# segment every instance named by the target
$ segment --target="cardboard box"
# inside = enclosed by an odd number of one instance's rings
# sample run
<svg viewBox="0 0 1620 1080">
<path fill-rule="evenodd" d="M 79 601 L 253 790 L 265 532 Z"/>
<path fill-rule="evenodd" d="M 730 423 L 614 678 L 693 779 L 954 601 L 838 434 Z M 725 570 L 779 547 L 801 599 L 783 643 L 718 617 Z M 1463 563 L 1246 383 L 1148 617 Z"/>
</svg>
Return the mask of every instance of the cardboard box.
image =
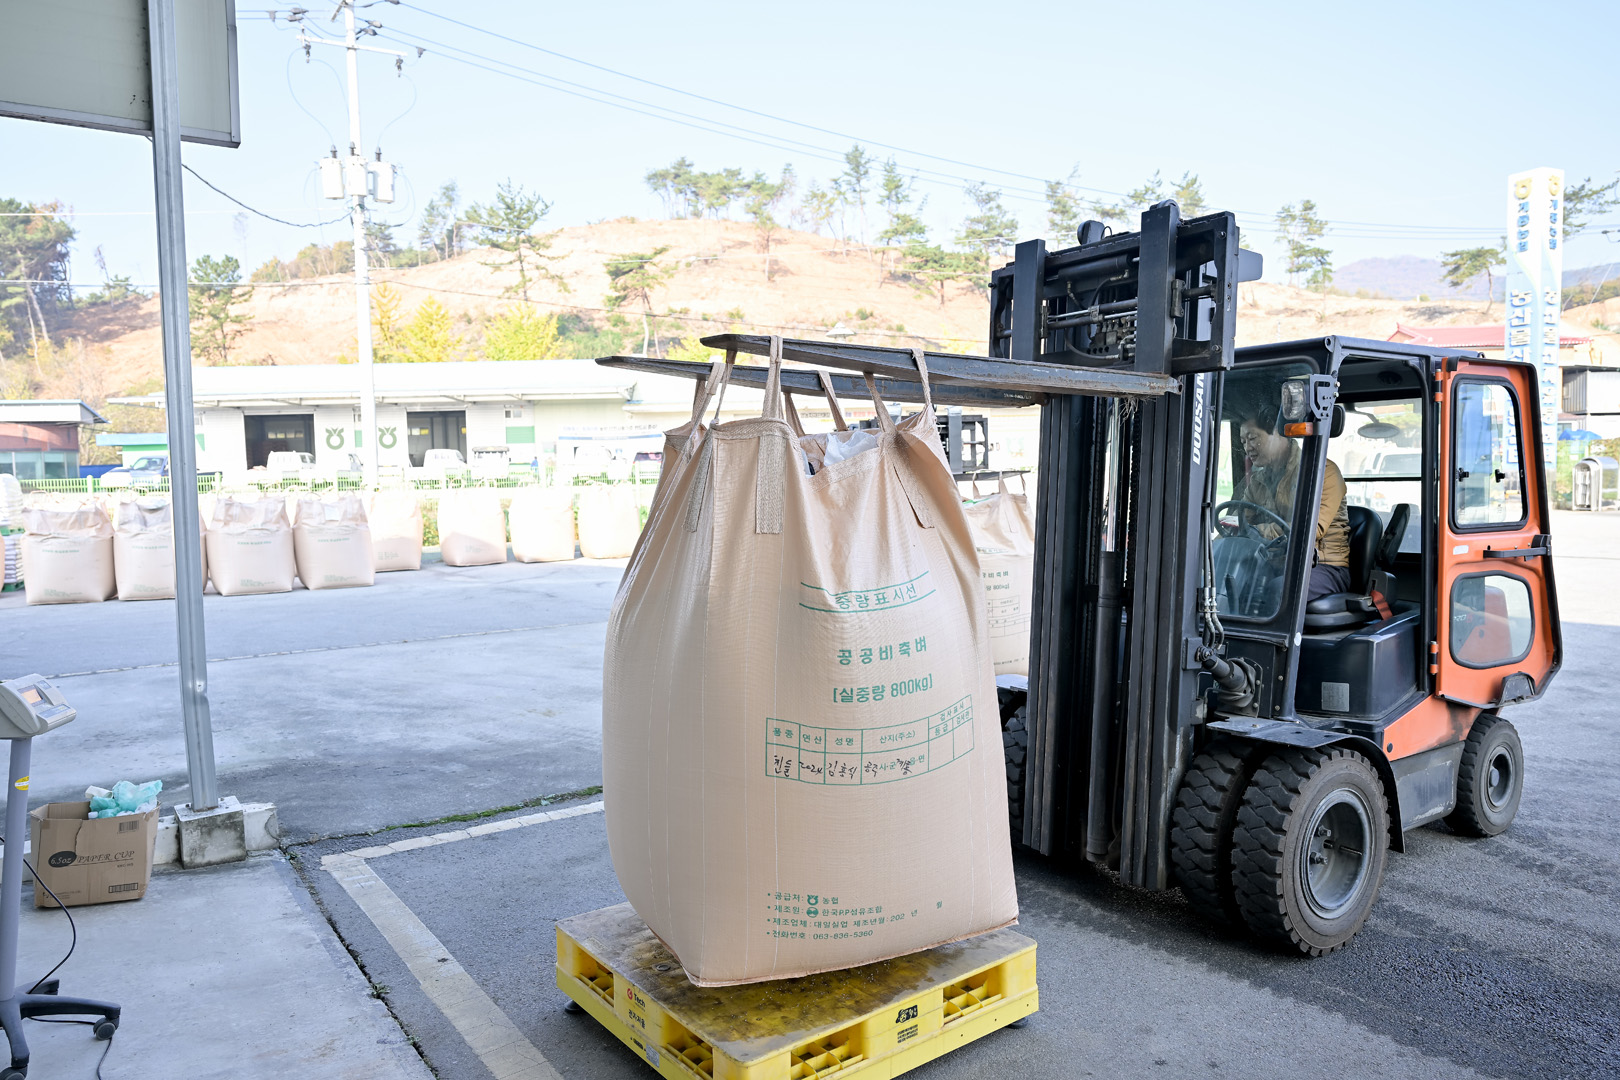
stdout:
<svg viewBox="0 0 1620 1080">
<path fill-rule="evenodd" d="M 65 907 L 143 898 L 149 882 L 158 827 L 158 810 L 103 819 L 89 819 L 89 802 L 50 803 L 30 812 L 31 852 L 30 861 L 41 880 L 56 894 Z M 43 888 L 35 888 L 35 908 L 57 906 Z"/>
</svg>

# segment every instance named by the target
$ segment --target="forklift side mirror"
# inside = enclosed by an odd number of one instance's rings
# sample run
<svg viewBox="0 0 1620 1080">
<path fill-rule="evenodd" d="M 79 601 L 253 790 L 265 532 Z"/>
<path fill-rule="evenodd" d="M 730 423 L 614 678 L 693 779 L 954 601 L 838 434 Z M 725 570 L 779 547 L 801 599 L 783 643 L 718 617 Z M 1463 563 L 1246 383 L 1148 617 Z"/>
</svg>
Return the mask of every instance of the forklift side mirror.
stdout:
<svg viewBox="0 0 1620 1080">
<path fill-rule="evenodd" d="M 1330 438 L 1337 438 L 1342 435 L 1346 424 L 1346 411 L 1343 405 L 1335 404 L 1333 410 L 1330 432 Z"/>
</svg>

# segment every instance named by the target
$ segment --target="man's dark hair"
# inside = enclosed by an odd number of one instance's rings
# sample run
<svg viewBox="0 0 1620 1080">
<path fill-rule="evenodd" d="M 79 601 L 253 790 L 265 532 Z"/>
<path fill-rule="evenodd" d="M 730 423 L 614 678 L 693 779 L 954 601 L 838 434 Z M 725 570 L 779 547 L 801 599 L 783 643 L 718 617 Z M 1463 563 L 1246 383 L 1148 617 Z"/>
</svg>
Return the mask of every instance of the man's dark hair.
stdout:
<svg viewBox="0 0 1620 1080">
<path fill-rule="evenodd" d="M 1249 409 L 1243 417 L 1244 421 L 1251 422 L 1258 428 L 1268 434 L 1275 434 L 1279 409 L 1274 406 L 1269 408 L 1262 406 Z"/>
</svg>

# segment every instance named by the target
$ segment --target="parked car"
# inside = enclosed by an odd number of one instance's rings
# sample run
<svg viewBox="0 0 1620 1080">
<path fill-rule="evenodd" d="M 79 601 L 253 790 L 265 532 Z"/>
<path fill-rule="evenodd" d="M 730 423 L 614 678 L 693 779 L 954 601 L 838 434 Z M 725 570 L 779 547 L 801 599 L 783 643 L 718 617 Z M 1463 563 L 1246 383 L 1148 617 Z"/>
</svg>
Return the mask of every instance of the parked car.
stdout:
<svg viewBox="0 0 1620 1080">
<path fill-rule="evenodd" d="M 422 469 L 425 474 L 432 476 L 464 476 L 469 472 L 468 466 L 460 451 L 452 448 L 437 448 L 427 450 L 424 455 Z"/>
<path fill-rule="evenodd" d="M 108 488 L 117 487 L 139 487 L 159 485 L 169 477 L 169 460 L 167 455 L 146 455 L 135 460 L 132 464 L 120 466 L 109 470 L 100 477 L 100 486 Z"/>
<path fill-rule="evenodd" d="M 316 471 L 316 464 L 314 456 L 308 452 L 296 451 L 273 451 L 268 454 L 265 469 L 274 478 L 281 481 L 313 479 Z"/>
</svg>

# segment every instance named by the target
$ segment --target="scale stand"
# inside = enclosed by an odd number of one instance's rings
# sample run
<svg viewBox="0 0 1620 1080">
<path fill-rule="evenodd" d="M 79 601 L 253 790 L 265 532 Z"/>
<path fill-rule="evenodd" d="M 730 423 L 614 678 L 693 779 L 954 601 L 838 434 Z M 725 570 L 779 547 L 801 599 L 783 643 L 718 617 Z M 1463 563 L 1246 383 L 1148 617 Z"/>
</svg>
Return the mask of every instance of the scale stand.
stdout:
<svg viewBox="0 0 1620 1080">
<path fill-rule="evenodd" d="M 52 1016 L 97 1017 L 92 1029 L 97 1039 L 110 1039 L 118 1027 L 121 1011 L 119 1005 L 57 995 L 55 978 L 37 986 L 43 993 L 28 992 L 34 988 L 16 985 L 24 840 L 28 835 L 28 785 L 32 738 L 72 720 L 77 713 L 64 702 L 58 690 L 38 674 L 0 683 L 0 738 L 11 743 L 6 805 L 3 859 L 0 863 L 0 988 L 10 995 L 0 1001 L 0 1025 L 9 1044 L 10 1065 L 0 1069 L 0 1080 L 25 1080 L 29 1061 L 29 1051 L 23 1029 L 23 1020 Z"/>
</svg>

